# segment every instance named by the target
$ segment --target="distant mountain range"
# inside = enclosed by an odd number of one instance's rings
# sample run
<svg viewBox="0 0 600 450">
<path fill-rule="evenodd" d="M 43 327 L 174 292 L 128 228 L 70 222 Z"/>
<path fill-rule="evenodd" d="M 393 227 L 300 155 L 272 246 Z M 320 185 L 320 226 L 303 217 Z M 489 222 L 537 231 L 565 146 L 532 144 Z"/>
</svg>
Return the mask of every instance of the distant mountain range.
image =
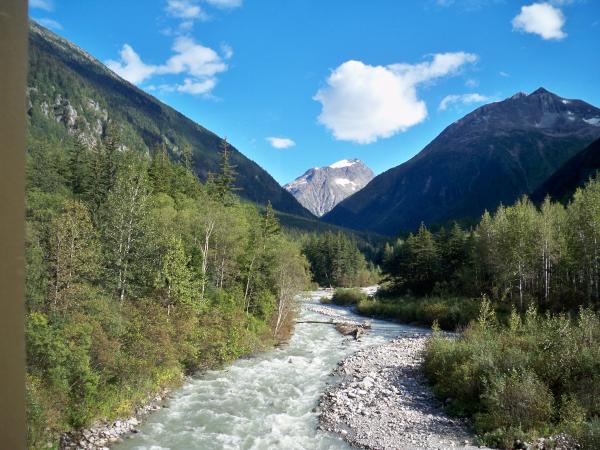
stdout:
<svg viewBox="0 0 600 450">
<path fill-rule="evenodd" d="M 372 180 L 374 175 L 371 169 L 358 159 L 339 161 L 326 167 L 316 167 L 308 170 L 301 176 L 284 186 L 304 207 L 319 217 L 328 212 L 340 202 L 360 190 Z"/>
<path fill-rule="evenodd" d="M 150 152 L 158 146 L 165 145 L 172 159 L 179 160 L 183 157 L 183 148 L 190 147 L 193 154 L 193 167 L 201 180 L 205 180 L 209 172 L 216 172 L 219 167 L 221 138 L 118 76 L 99 61 L 72 43 L 31 21 L 29 33 L 29 68 L 28 93 L 29 133 L 63 141 L 76 137 L 92 145 L 105 133 L 109 119 L 119 125 L 125 144 L 142 152 Z M 236 165 L 237 177 L 236 183 L 241 197 L 264 206 L 270 201 L 277 210 L 307 218 L 314 218 L 293 196 L 284 189 L 263 169 L 232 147 L 232 163 Z"/>
<path fill-rule="evenodd" d="M 510 204 L 525 193 L 538 200 L 548 194 L 562 201 L 599 168 L 600 109 L 580 100 L 565 99 L 541 88 L 530 94 L 519 93 L 505 100 L 483 106 L 448 127 L 412 159 L 373 178 L 372 172 L 359 160 L 344 160 L 324 168 L 312 169 L 283 188 L 264 170 L 233 147 L 231 160 L 237 167 L 237 185 L 241 197 L 260 205 L 271 203 L 286 219 L 305 228 L 313 226 L 315 217 L 323 215 L 324 226 L 331 224 L 353 229 L 391 235 L 416 228 L 422 221 L 429 225 L 464 219 L 476 219 L 485 209 L 495 210 L 500 203 Z M 185 148 L 190 148 L 193 155 L 193 167 L 201 180 L 219 169 L 221 138 L 118 76 L 99 61 L 78 47 L 31 21 L 29 37 L 28 117 L 30 135 L 56 142 L 83 140 L 91 147 L 105 134 L 109 122 L 117 123 L 127 146 L 146 153 L 164 145 L 173 160 L 182 160 Z"/>
<path fill-rule="evenodd" d="M 559 169 L 544 182 L 532 195 L 532 200 L 539 202 L 543 201 L 546 196 L 550 196 L 554 200 L 565 202 L 569 200 L 578 187 L 582 187 L 591 177 L 595 176 L 600 169 L 600 139 L 598 139 L 570 159 Z"/>
<path fill-rule="evenodd" d="M 480 107 L 448 127 L 412 159 L 377 176 L 363 189 L 340 203 L 322 219 L 327 222 L 355 229 L 368 230 L 390 235 L 403 231 L 415 229 L 421 221 L 431 225 L 458 219 L 477 218 L 485 209 L 495 210 L 500 203 L 511 204 L 523 194 L 532 194 L 564 164 L 592 142 L 600 137 L 600 109 L 580 100 L 565 99 L 541 88 L 530 94 L 519 93 L 505 100 Z"/>
</svg>

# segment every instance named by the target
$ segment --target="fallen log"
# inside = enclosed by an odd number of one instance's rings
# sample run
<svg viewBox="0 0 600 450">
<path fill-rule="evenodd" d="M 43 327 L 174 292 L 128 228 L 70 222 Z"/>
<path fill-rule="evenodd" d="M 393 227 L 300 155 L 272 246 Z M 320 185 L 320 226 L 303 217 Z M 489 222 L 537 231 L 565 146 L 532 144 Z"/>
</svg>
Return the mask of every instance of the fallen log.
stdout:
<svg viewBox="0 0 600 450">
<path fill-rule="evenodd" d="M 363 322 L 362 324 L 349 322 L 337 321 L 333 320 L 327 321 L 310 320 L 302 321 L 296 321 L 296 323 L 326 324 L 333 325 L 335 326 L 336 330 L 345 336 L 352 336 L 356 341 L 363 335 L 366 330 L 371 328 L 371 323 L 368 321 Z"/>
<path fill-rule="evenodd" d="M 299 321 L 297 319 L 296 323 L 304 323 L 329 324 L 334 324 L 336 323 L 332 320 L 328 321 L 319 321 L 315 320 Z"/>
</svg>

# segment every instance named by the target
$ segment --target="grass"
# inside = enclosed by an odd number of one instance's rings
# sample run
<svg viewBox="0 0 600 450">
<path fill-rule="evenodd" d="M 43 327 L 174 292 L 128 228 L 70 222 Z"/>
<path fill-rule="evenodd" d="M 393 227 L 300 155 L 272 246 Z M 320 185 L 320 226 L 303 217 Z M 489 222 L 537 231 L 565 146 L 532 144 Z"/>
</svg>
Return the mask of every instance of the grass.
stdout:
<svg viewBox="0 0 600 450">
<path fill-rule="evenodd" d="M 357 310 L 360 314 L 376 318 L 396 320 L 402 322 L 431 327 L 436 321 L 443 330 L 453 331 L 458 328 L 467 326 L 471 321 L 477 318 L 480 306 L 482 300 L 462 297 L 444 297 L 408 298 L 393 299 L 364 299 L 357 303 Z"/>
<path fill-rule="evenodd" d="M 471 417 L 483 444 L 509 449 L 513 447 L 516 439 L 527 441 L 564 432 L 586 449 L 600 449 L 600 321 L 598 314 L 583 308 L 575 318 L 564 315 L 540 315 L 533 307 L 522 317 L 513 311 L 505 326 L 499 323 L 490 304 L 484 300 L 478 320 L 468 326 L 458 339 L 446 337 L 436 331 L 427 344 L 424 371 L 438 397 L 446 403 L 448 411 L 454 415 Z"/>
<path fill-rule="evenodd" d="M 325 298 L 326 297 L 321 298 L 320 302 L 326 304 L 334 304 L 342 306 L 355 306 L 360 303 L 368 300 L 368 296 L 358 288 L 337 288 L 334 293 L 331 299 Z"/>
</svg>

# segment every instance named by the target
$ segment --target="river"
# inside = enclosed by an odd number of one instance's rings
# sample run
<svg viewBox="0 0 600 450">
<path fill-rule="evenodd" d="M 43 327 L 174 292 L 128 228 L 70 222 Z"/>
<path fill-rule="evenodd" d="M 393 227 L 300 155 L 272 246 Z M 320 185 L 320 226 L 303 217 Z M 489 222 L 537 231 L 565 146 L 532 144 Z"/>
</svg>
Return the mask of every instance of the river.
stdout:
<svg viewBox="0 0 600 450">
<path fill-rule="evenodd" d="M 318 430 L 318 415 L 316 408 L 320 396 L 328 384 L 334 382 L 330 374 L 340 361 L 352 353 L 366 346 L 382 343 L 413 328 L 393 323 L 375 320 L 371 331 L 357 342 L 341 335 L 331 325 L 298 323 L 293 336 L 287 344 L 252 358 L 240 359 L 225 369 L 210 371 L 194 378 L 173 394 L 166 407 L 148 416 L 137 434 L 126 436 L 123 442 L 111 447 L 115 450 L 166 450 L 255 449 L 346 449 L 351 447 L 337 436 Z M 329 320 L 324 316 L 309 309 L 318 305 L 318 300 L 325 292 L 315 291 L 301 301 L 299 320 Z M 343 315 L 361 321 L 365 319 L 352 313 L 346 308 L 335 308 Z"/>
</svg>

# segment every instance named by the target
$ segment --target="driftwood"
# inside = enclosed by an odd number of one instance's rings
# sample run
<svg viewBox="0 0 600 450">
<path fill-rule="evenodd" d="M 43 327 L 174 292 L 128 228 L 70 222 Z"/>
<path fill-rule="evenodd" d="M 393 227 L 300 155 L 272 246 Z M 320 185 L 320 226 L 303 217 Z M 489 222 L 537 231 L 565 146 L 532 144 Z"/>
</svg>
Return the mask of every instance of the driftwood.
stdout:
<svg viewBox="0 0 600 450">
<path fill-rule="evenodd" d="M 320 324 L 335 324 L 334 320 L 326 321 L 308 320 L 306 321 L 296 321 L 296 323 L 303 323 Z"/>
<path fill-rule="evenodd" d="M 340 322 L 335 324 L 335 327 L 337 331 L 346 336 L 352 336 L 356 341 L 364 334 L 366 330 L 370 328 L 370 324 L 367 323 L 363 324 L 353 324 Z"/>
<path fill-rule="evenodd" d="M 333 321 L 335 320 L 325 321 L 310 320 L 306 321 L 296 321 L 296 323 L 330 324 L 335 326 L 336 330 L 345 336 L 352 336 L 356 341 L 363 335 L 366 330 L 371 328 L 371 322 L 366 321 L 361 324 L 353 323 L 349 322 Z"/>
</svg>

